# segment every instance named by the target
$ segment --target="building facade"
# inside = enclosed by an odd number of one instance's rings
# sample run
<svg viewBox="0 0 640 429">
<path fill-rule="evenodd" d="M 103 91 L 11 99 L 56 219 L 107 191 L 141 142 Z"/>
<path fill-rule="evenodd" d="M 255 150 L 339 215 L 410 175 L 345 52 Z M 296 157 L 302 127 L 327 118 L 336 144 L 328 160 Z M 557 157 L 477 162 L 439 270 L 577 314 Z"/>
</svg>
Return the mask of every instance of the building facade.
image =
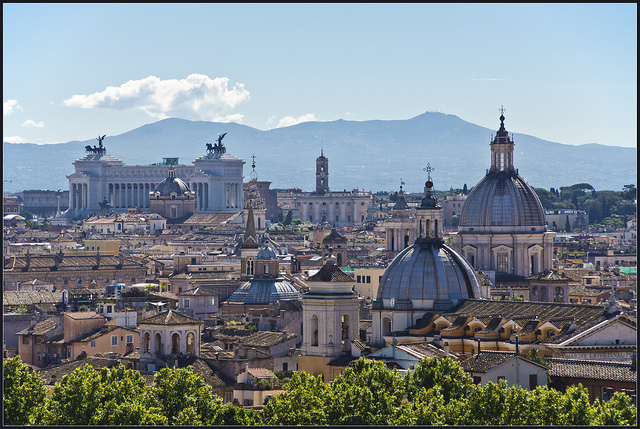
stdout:
<svg viewBox="0 0 640 429">
<path fill-rule="evenodd" d="M 106 154 L 106 150 L 98 153 L 92 152 L 74 162 L 75 172 L 67 177 L 69 181 L 69 208 L 66 213 L 76 219 L 104 212 L 107 203 L 112 211 L 119 213 L 126 212 L 128 207 L 135 206 L 149 210 L 149 195 L 168 175 L 169 169 L 174 169 L 176 176 L 184 181 L 195 194 L 197 212 L 222 212 L 242 209 L 243 187 L 243 160 L 227 153 L 225 147 L 210 150 L 204 155 L 193 161 L 191 165 L 180 165 L 177 158 L 164 158 L 163 162 L 158 164 L 129 166 L 116 157 Z"/>
<path fill-rule="evenodd" d="M 303 221 L 308 221 L 312 223 L 328 223 L 336 227 L 366 224 L 368 216 L 367 210 L 375 207 L 375 200 L 373 194 L 369 191 L 354 189 L 350 191 L 345 190 L 336 192 L 329 189 L 328 174 L 328 159 L 322 154 L 316 160 L 316 192 L 303 192 L 297 189 L 278 193 L 278 206 L 282 209 L 283 217 L 290 210 Z"/>
<path fill-rule="evenodd" d="M 543 207 L 533 188 L 520 177 L 513 163 L 514 142 L 504 127 L 504 115 L 500 115 L 500 128 L 491 143 L 491 167 L 469 194 L 462 209 L 457 233 L 451 235 L 453 249 L 462 254 L 475 269 L 495 272 L 498 279 L 502 275 L 513 275 L 526 277 L 552 269 L 553 243 L 554 233 L 547 232 Z"/>
</svg>

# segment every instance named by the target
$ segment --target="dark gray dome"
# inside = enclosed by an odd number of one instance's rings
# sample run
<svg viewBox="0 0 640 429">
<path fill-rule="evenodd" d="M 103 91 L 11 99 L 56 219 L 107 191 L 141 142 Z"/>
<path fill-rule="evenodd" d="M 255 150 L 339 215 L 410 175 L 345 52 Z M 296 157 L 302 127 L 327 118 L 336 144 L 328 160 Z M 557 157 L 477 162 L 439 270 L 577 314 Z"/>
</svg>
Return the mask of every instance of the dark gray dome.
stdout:
<svg viewBox="0 0 640 429">
<path fill-rule="evenodd" d="M 377 296 L 377 307 L 390 307 L 382 302 L 393 299 L 393 308 L 407 310 L 427 310 L 431 309 L 444 310 L 451 308 L 461 300 L 472 298 L 478 298 L 480 294 L 478 279 L 472 267 L 457 252 L 445 245 L 441 238 L 418 238 L 414 245 L 407 247 L 397 255 L 385 271 L 381 280 Z"/>
<path fill-rule="evenodd" d="M 265 247 L 261 248 L 257 255 L 255 259 L 258 260 L 273 260 L 277 259 L 277 255 L 276 255 L 275 251 L 268 246 L 263 246 Z"/>
<path fill-rule="evenodd" d="M 253 304 L 268 305 L 278 300 L 302 300 L 302 295 L 293 285 L 281 278 L 271 278 L 263 279 L 253 278 L 243 285 L 228 297 L 227 302 L 234 304 Z"/>
<path fill-rule="evenodd" d="M 174 192 L 179 196 L 183 196 L 186 192 L 190 192 L 188 185 L 181 179 L 177 177 L 171 175 L 166 178 L 155 187 L 154 193 L 159 191 L 161 196 L 170 196 Z"/>
<path fill-rule="evenodd" d="M 488 173 L 470 192 L 462 210 L 459 223 L 459 227 L 484 227 L 497 226 L 544 227 L 545 223 L 544 211 L 541 203 L 535 191 L 516 173 L 500 172 L 496 173 Z"/>
</svg>

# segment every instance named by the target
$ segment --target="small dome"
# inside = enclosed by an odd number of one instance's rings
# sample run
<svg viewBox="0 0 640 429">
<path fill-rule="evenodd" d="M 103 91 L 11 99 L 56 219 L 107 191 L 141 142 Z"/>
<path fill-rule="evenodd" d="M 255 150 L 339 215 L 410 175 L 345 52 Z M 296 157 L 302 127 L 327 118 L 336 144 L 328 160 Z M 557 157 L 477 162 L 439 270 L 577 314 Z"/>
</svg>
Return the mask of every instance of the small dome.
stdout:
<svg viewBox="0 0 640 429">
<path fill-rule="evenodd" d="M 255 259 L 258 260 L 272 260 L 277 259 L 277 255 L 276 255 L 275 251 L 268 246 L 265 246 L 260 249 Z"/>
<path fill-rule="evenodd" d="M 416 310 L 446 310 L 453 307 L 462 300 L 480 297 L 479 282 L 473 269 L 468 262 L 452 249 L 445 245 L 441 238 L 418 238 L 414 245 L 407 247 L 397 255 L 385 271 L 381 280 L 377 296 L 377 307 L 388 307 L 383 302 L 387 300 L 393 300 L 395 309 Z"/>
<path fill-rule="evenodd" d="M 460 216 L 459 227 L 484 227 L 499 226 L 544 227 L 545 223 L 544 211 L 541 203 L 535 191 L 516 173 L 502 173 L 489 173 L 474 187 L 468 196 Z"/>
<path fill-rule="evenodd" d="M 231 304 L 252 304 L 269 305 L 278 300 L 302 300 L 302 295 L 293 285 L 281 278 L 260 279 L 254 278 L 243 285 L 228 297 L 227 302 Z"/>
<path fill-rule="evenodd" d="M 188 185 L 181 179 L 176 176 L 175 170 L 169 170 L 169 174 L 167 178 L 166 178 L 155 187 L 154 192 L 160 192 L 160 196 L 169 196 L 175 192 L 179 196 L 183 196 L 186 192 L 190 192 Z"/>
</svg>

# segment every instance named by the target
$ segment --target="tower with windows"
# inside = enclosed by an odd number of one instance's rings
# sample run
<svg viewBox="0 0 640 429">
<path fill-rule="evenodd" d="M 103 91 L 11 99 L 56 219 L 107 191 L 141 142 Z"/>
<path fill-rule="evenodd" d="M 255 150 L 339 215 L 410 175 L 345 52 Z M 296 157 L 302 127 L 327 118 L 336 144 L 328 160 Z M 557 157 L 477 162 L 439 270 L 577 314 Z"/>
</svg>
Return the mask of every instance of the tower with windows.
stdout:
<svg viewBox="0 0 640 429">
<path fill-rule="evenodd" d="M 316 160 L 316 194 L 325 194 L 329 192 L 328 177 L 329 174 L 328 169 L 328 158 L 324 157 L 323 150 L 321 150 L 321 155 Z"/>
</svg>

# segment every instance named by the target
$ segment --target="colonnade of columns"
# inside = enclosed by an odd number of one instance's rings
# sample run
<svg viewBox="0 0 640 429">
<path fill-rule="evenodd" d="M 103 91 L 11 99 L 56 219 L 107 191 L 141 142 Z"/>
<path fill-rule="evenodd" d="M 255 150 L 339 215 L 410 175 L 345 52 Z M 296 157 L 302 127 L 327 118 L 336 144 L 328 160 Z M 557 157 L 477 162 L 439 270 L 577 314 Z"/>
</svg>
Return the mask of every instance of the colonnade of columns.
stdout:
<svg viewBox="0 0 640 429">
<path fill-rule="evenodd" d="M 225 183 L 225 202 L 227 208 L 241 208 L 242 204 L 242 183 Z"/>
<path fill-rule="evenodd" d="M 155 189 L 156 183 L 108 183 L 108 200 L 113 209 L 120 208 L 127 208 L 131 206 L 137 206 L 141 208 L 149 208 L 149 193 Z"/>
<path fill-rule="evenodd" d="M 88 184 L 84 183 L 75 183 L 71 185 L 70 194 L 70 206 L 73 211 L 82 210 L 87 209 L 88 205 Z"/>
<path fill-rule="evenodd" d="M 209 183 L 196 183 L 190 183 L 190 191 L 195 192 L 196 198 L 196 211 L 205 211 L 209 209 Z"/>
</svg>

